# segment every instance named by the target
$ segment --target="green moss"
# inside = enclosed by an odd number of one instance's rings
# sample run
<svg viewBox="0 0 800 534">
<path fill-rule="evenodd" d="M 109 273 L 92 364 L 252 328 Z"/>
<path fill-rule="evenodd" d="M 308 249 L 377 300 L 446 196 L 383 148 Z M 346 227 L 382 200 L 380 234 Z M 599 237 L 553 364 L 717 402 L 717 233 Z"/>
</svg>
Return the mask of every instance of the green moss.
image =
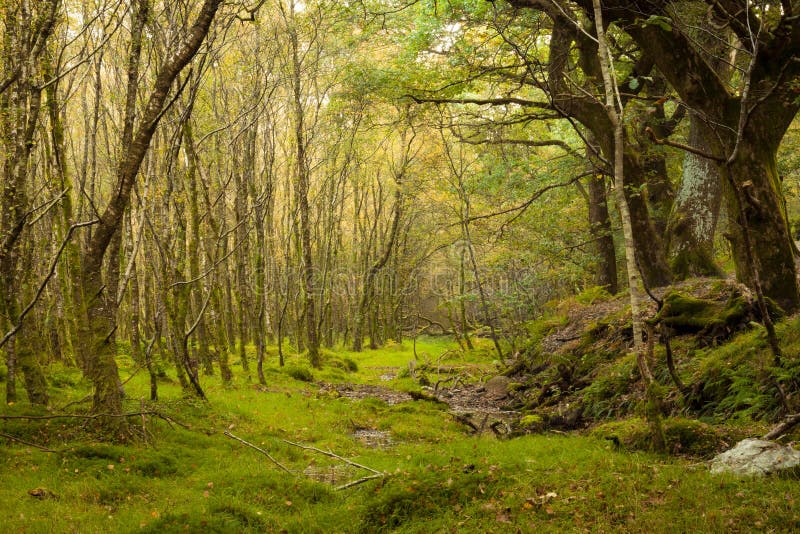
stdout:
<svg viewBox="0 0 800 534">
<path fill-rule="evenodd" d="M 314 382 L 314 377 L 311 371 L 308 367 L 296 365 L 289 365 L 284 368 L 284 372 L 296 380 L 304 382 Z"/>
<path fill-rule="evenodd" d="M 348 373 L 353 373 L 358 372 L 358 364 L 352 358 L 346 357 L 331 357 L 326 359 L 325 363 L 329 366 L 338 369 L 342 370 Z"/>
<path fill-rule="evenodd" d="M 652 322 L 660 321 L 681 333 L 688 333 L 707 332 L 715 335 L 732 333 L 740 326 L 749 322 L 753 311 L 752 305 L 743 295 L 733 295 L 725 302 L 692 297 L 676 292 L 671 292 L 664 297 L 664 304 L 661 310 Z M 782 317 L 782 311 L 773 301 L 768 301 L 769 314 L 775 319 Z"/>
<path fill-rule="evenodd" d="M 729 432 L 718 429 L 700 421 L 676 417 L 662 419 L 663 431 L 668 453 L 708 458 L 724 449 L 730 442 Z M 593 436 L 617 442 L 627 450 L 636 451 L 649 451 L 653 449 L 651 425 L 643 418 L 636 417 L 620 421 L 609 422 L 596 427 L 590 432 Z"/>
<path fill-rule="evenodd" d="M 485 472 L 477 470 L 474 465 L 454 472 L 446 467 L 435 469 L 417 469 L 404 473 L 402 477 L 392 478 L 366 502 L 359 531 L 367 533 L 392 531 L 412 522 L 418 524 L 427 518 L 441 514 L 448 509 L 462 509 L 474 498 L 486 492 L 488 478 Z"/>
<path fill-rule="evenodd" d="M 133 469 L 144 476 L 157 478 L 173 475 L 178 472 L 178 462 L 172 457 L 163 453 L 157 453 L 148 458 L 138 459 L 132 462 Z"/>
</svg>

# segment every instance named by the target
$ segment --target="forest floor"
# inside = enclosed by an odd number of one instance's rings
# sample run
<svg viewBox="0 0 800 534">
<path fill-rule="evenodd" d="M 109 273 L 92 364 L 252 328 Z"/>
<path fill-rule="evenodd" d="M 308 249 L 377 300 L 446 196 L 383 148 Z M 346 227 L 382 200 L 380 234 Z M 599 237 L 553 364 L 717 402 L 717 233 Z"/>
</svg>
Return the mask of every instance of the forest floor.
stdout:
<svg viewBox="0 0 800 534">
<path fill-rule="evenodd" d="M 149 415 L 129 418 L 141 438 L 127 445 L 110 445 L 94 440 L 90 430 L 81 419 L 0 420 L 0 433 L 31 442 L 31 446 L 0 437 L 0 531 L 5 532 L 413 532 L 787 532 L 800 530 L 800 481 L 793 478 L 745 479 L 710 474 L 705 460 L 627 451 L 589 433 L 554 433 L 507 438 L 491 418 L 500 413 L 497 395 L 486 383 L 499 370 L 489 345 L 478 339 L 479 349 L 464 354 L 448 340 L 431 338 L 364 352 L 328 351 L 323 369 L 307 374 L 301 355 L 290 356 L 285 367 L 266 365 L 266 386 L 251 382 L 237 364 L 234 384 L 224 386 L 218 377 L 202 377 L 209 402 L 188 399 L 169 376 L 159 382 L 159 403 L 148 402 L 148 377 L 139 371 L 126 385 L 129 412 L 158 411 L 175 423 Z M 63 366 L 51 373 L 52 408 L 40 414 L 50 416 L 77 410 L 90 388 L 77 370 Z M 2 408 L 5 415 L 34 413 L 22 403 Z M 121 363 L 124 381 L 137 366 L 123 356 Z"/>
</svg>

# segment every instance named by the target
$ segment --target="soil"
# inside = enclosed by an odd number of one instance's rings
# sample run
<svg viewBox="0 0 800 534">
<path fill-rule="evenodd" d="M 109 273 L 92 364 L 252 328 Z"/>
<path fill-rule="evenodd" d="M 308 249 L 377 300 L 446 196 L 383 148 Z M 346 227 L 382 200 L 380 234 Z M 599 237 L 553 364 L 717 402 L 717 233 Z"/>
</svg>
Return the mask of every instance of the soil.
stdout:
<svg viewBox="0 0 800 534">
<path fill-rule="evenodd" d="M 459 421 L 463 423 L 477 433 L 492 432 L 501 434 L 507 432 L 509 423 L 517 416 L 516 412 L 509 411 L 506 406 L 508 399 L 506 395 L 498 396 L 497 391 L 487 391 L 483 384 L 467 384 L 452 388 L 441 388 L 437 391 L 429 387 L 424 387 L 423 392 L 425 396 L 438 400 L 448 405 L 450 413 Z M 368 398 L 374 398 L 384 401 L 391 406 L 421 398 L 418 396 L 381 386 L 348 383 L 338 384 L 320 383 L 319 393 L 323 395 L 332 395 L 357 400 Z M 367 441 L 369 446 L 391 446 L 391 436 L 356 435 L 359 431 L 354 434 L 355 439 Z M 375 432 L 368 429 L 361 429 L 364 433 Z"/>
</svg>

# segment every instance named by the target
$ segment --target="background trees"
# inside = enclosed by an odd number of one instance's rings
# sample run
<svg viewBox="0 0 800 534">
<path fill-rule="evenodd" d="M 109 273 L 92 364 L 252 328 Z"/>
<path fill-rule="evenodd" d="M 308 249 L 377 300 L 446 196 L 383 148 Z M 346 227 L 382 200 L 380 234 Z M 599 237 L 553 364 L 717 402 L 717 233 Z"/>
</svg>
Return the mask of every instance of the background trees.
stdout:
<svg viewBox="0 0 800 534">
<path fill-rule="evenodd" d="M 155 398 L 159 371 L 171 366 L 188 392 L 203 398 L 202 375 L 219 372 L 224 380 L 264 378 L 261 365 L 289 348 L 306 351 L 312 364 L 321 364 L 327 346 L 372 347 L 424 331 L 455 333 L 466 346 L 475 335 L 493 336 L 499 356 L 513 355 L 529 321 L 553 299 L 596 284 L 615 292 L 626 285 L 618 267 L 639 271 L 648 289 L 691 274 L 722 274 L 727 262 L 742 281 L 794 312 L 799 302 L 789 221 L 796 207 L 783 194 L 797 188 L 794 160 L 777 157 L 796 113 L 795 19 L 790 5 L 770 10 L 766 4 L 729 5 L 603 2 L 615 95 L 603 80 L 592 4 L 541 1 L 418 3 L 267 0 L 259 3 L 66 1 L 4 3 L 1 86 L 3 166 L 0 266 L 7 401 L 16 399 L 15 370 L 21 371 L 30 402 L 47 404 L 43 364 L 56 359 L 82 368 L 95 385 L 94 411 L 119 413 L 124 398 L 114 360 L 127 351 L 151 373 Z M 624 252 L 619 211 L 610 202 L 620 143 L 632 232 Z M 607 108 L 610 96 L 624 120 L 617 132 Z"/>
</svg>

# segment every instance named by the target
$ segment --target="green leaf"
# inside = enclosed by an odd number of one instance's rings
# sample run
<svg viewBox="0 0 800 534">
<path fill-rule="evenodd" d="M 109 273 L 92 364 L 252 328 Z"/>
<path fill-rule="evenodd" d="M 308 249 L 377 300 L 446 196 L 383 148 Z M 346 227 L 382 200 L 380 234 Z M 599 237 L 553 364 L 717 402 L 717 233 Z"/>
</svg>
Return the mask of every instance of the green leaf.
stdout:
<svg viewBox="0 0 800 534">
<path fill-rule="evenodd" d="M 658 27 L 667 32 L 672 32 L 672 22 L 671 18 L 664 16 L 655 15 L 651 15 L 647 20 L 643 22 L 642 26 L 650 25 L 654 25 Z"/>
</svg>

